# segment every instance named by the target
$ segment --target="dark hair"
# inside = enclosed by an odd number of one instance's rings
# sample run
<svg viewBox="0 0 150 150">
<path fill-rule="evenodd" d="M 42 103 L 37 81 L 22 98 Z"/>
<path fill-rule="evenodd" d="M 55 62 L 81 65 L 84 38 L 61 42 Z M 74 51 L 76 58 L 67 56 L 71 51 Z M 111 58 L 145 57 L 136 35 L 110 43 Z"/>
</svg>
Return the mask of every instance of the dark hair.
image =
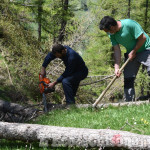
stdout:
<svg viewBox="0 0 150 150">
<path fill-rule="evenodd" d="M 104 16 L 100 22 L 99 26 L 100 30 L 102 30 L 106 29 L 110 30 L 111 25 L 112 26 L 116 26 L 117 25 L 117 21 L 113 18 L 109 16 L 105 16 L 105 18 Z"/>
<path fill-rule="evenodd" d="M 54 54 L 58 53 L 62 53 L 62 50 L 66 49 L 65 48 L 63 45 L 59 44 L 54 44 L 52 48 L 52 53 Z"/>
</svg>

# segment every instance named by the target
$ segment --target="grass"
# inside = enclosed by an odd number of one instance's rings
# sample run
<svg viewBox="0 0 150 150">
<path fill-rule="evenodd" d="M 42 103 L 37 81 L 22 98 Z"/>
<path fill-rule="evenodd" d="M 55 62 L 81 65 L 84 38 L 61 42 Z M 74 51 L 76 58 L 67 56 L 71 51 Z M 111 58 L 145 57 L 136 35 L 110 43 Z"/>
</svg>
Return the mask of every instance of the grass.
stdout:
<svg viewBox="0 0 150 150">
<path fill-rule="evenodd" d="M 122 127 L 123 129 L 121 130 L 128 131 L 140 134 L 150 135 L 150 105 L 146 104 L 142 104 L 144 105 L 136 106 L 128 106 L 118 107 L 116 108 L 111 106 L 107 108 L 103 108 L 95 110 L 96 109 L 90 108 L 80 108 L 72 107 L 69 109 L 60 109 L 52 111 L 46 114 L 41 116 L 35 121 L 29 123 L 34 123 L 39 124 L 56 126 L 71 127 L 83 128 L 102 129 L 111 128 L 109 129 L 120 130 Z M 38 143 L 25 143 L 17 141 L 15 143 L 14 141 L 0 140 L 0 150 L 18 150 L 30 149 L 43 150 L 49 150 L 47 149 L 54 150 L 83 150 L 80 148 L 49 148 L 39 148 L 39 147 Z M 130 125 L 126 125 L 126 122 L 130 123 L 128 124 Z M 96 149 L 91 149 L 94 150 L 98 150 Z"/>
<path fill-rule="evenodd" d="M 144 104 L 145 105 L 135 106 L 128 106 L 120 107 L 116 108 L 111 106 L 108 108 L 103 109 L 95 110 L 92 108 L 82 108 L 80 109 L 76 108 L 61 110 L 55 110 L 50 112 L 46 115 L 40 116 L 36 122 L 35 123 L 46 125 L 58 126 L 71 127 L 83 128 L 100 129 L 104 129 L 108 128 L 116 130 L 119 130 L 124 126 L 123 130 L 132 132 L 140 134 L 150 135 L 150 105 Z M 126 123 L 127 121 L 130 125 L 125 125 Z"/>
</svg>

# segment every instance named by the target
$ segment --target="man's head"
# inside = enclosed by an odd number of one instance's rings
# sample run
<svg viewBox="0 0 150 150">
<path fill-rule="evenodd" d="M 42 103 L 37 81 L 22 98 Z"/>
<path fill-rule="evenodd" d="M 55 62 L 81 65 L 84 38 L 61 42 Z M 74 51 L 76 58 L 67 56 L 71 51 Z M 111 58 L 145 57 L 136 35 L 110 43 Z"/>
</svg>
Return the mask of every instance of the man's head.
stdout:
<svg viewBox="0 0 150 150">
<path fill-rule="evenodd" d="M 64 58 L 62 57 L 66 56 L 66 52 L 67 52 L 65 47 L 63 45 L 59 44 L 54 44 L 52 48 L 52 53 L 58 58 Z"/>
<path fill-rule="evenodd" d="M 104 30 L 105 32 L 113 34 L 117 32 L 117 21 L 113 18 L 109 16 L 105 16 L 105 18 L 104 16 L 100 22 L 99 26 L 100 30 Z"/>
</svg>

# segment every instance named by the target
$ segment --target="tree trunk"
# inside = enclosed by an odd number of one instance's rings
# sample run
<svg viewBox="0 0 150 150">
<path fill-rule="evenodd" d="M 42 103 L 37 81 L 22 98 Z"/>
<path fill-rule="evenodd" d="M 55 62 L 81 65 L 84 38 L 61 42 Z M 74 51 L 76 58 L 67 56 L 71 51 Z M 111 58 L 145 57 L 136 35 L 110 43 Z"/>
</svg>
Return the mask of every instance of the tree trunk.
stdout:
<svg viewBox="0 0 150 150">
<path fill-rule="evenodd" d="M 128 0 L 128 12 L 127 15 L 129 19 L 130 17 L 130 12 L 131 4 L 131 0 Z"/>
<path fill-rule="evenodd" d="M 148 0 L 146 0 L 146 4 L 145 8 L 146 6 L 145 15 L 144 28 L 146 29 L 144 29 L 146 33 L 147 26 L 147 22 L 148 14 Z"/>
<path fill-rule="evenodd" d="M 99 108 L 108 108 L 110 106 L 116 107 L 127 106 L 132 106 L 133 105 L 138 106 L 142 104 L 150 104 L 150 101 L 148 100 L 144 101 L 127 102 L 113 103 L 102 103 L 97 105 L 96 107 Z M 91 104 L 77 104 L 76 107 L 80 108 L 84 107 L 83 108 L 93 107 L 92 106 Z"/>
<path fill-rule="evenodd" d="M 6 113 L 8 112 L 9 113 L 20 115 L 25 116 L 29 114 L 30 115 L 35 111 L 37 110 L 33 108 L 31 108 L 25 107 L 21 105 L 14 103 L 12 103 L 5 101 L 0 100 L 0 111 Z"/>
<path fill-rule="evenodd" d="M 35 142 L 40 142 L 40 146 L 45 146 L 45 147 L 49 146 L 56 147 L 66 147 L 70 146 L 85 147 L 119 147 L 133 149 L 150 149 L 150 136 L 136 134 L 125 131 L 114 130 L 106 129 L 94 129 L 80 128 L 64 127 L 50 126 L 46 125 L 30 124 L 22 124 L 14 123 L 0 122 L 0 138 L 2 139 L 15 140 Z"/>
<path fill-rule="evenodd" d="M 0 121 L 15 122 L 25 122 L 30 120 L 38 116 L 38 111 L 40 110 L 34 109 L 36 108 L 25 107 L 18 104 L 12 103 L 5 101 L 0 100 Z"/>
<path fill-rule="evenodd" d="M 42 9 L 43 0 L 39 0 L 38 3 L 38 41 L 41 42 L 41 35 L 42 21 L 42 17 L 43 7 Z"/>
<path fill-rule="evenodd" d="M 66 14 L 68 10 L 68 6 L 69 2 L 68 1 L 70 0 L 62 0 L 63 13 L 62 14 L 61 27 L 59 33 L 58 41 L 61 42 L 64 40 L 65 30 L 67 22 L 67 20 L 63 17 L 67 15 L 68 14 Z"/>
<path fill-rule="evenodd" d="M 0 100 L 0 111 L 5 113 L 6 112 L 7 112 L 20 115 L 26 116 L 27 114 L 31 114 L 38 110 L 34 108 L 26 107 L 22 106 L 18 104 L 8 102 Z M 143 104 L 150 104 L 150 101 L 148 100 L 144 101 L 142 101 L 128 102 L 112 103 L 102 103 L 97 105 L 97 108 L 106 108 L 110 106 L 117 107 L 121 106 L 125 106 L 138 105 L 136 106 Z M 48 110 L 50 111 L 54 109 L 59 109 L 63 108 L 62 109 L 66 107 L 65 103 L 64 105 L 60 104 L 50 104 L 52 103 L 48 104 Z M 79 108 L 83 108 L 92 107 L 92 104 L 76 104 L 75 106 Z M 66 106 L 69 107 L 69 106 L 70 105 Z"/>
<path fill-rule="evenodd" d="M 144 89 L 146 82 L 144 81 L 142 81 L 140 85 L 141 93 L 140 91 L 141 95 L 139 96 L 143 97 L 144 95 L 144 91 L 145 87 Z M 145 67 L 142 63 L 142 70 L 141 71 L 143 75 L 145 68 L 146 70 L 146 65 Z"/>
</svg>

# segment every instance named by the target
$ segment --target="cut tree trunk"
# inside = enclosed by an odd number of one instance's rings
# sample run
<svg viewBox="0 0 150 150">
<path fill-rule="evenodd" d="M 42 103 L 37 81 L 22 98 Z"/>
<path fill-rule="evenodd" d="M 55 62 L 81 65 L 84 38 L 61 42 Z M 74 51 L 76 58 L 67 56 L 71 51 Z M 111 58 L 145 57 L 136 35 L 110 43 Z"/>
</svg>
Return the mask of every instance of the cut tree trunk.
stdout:
<svg viewBox="0 0 150 150">
<path fill-rule="evenodd" d="M 30 124 L 28 124 L 10 123 L 4 122 L 0 122 L 0 139 L 16 140 L 25 141 L 36 142 L 40 142 L 40 146 L 64 147 L 73 147 L 71 146 L 83 147 L 87 148 L 88 147 L 119 147 L 131 149 L 150 149 L 150 136 L 146 135 L 141 135 L 132 133 L 125 131 L 114 130 L 106 129 L 94 129 L 80 128 L 64 127 L 50 126 L 46 125 Z"/>
<path fill-rule="evenodd" d="M 34 108 L 35 107 L 28 106 L 24 106 L 14 103 L 12 103 L 5 101 L 0 100 L 0 121 L 13 122 L 25 122 L 30 120 L 36 117 L 37 117 L 39 110 Z"/>
<path fill-rule="evenodd" d="M 107 108 L 110 106 L 116 107 L 127 106 L 138 106 L 144 104 L 145 104 L 149 105 L 150 103 L 150 101 L 148 100 L 144 101 L 141 101 L 127 102 L 111 103 L 101 103 L 96 106 L 96 109 Z M 93 107 L 93 105 L 91 104 L 78 104 L 72 105 L 58 104 L 54 104 L 50 103 L 52 104 L 48 104 L 48 110 L 50 111 L 54 109 L 62 109 L 68 107 L 74 106 L 78 108 L 84 108 Z"/>
<path fill-rule="evenodd" d="M 133 105 L 138 106 L 144 104 L 150 104 L 150 100 L 146 100 L 144 101 L 140 101 L 126 102 L 111 103 L 101 103 L 96 106 L 98 108 L 106 108 L 110 106 L 116 107 L 125 106 L 133 106 L 131 105 L 135 106 Z M 94 107 L 90 104 L 77 104 L 76 107 L 80 108 L 84 107 L 82 108 L 90 107 Z"/>
<path fill-rule="evenodd" d="M 11 103 L 6 101 L 0 100 L 0 111 L 5 113 L 6 112 L 13 113 L 11 114 L 16 114 L 24 116 L 33 114 L 35 111 L 39 111 L 33 107 L 23 106 L 15 103 Z M 118 107 L 121 106 L 126 106 L 137 105 L 146 104 L 150 104 L 150 101 L 148 100 L 144 101 L 142 101 L 128 102 L 112 103 L 102 103 L 97 105 L 97 108 L 106 108 L 110 106 Z M 54 109 L 59 109 L 64 108 L 67 106 L 64 104 L 56 104 L 48 103 L 48 110 L 50 111 Z M 92 107 L 92 104 L 77 104 L 74 106 L 80 108 L 84 107 L 82 108 Z M 69 107 L 68 105 L 67 107 Z"/>
<path fill-rule="evenodd" d="M 25 106 L 20 105 L 15 103 L 11 103 L 6 101 L 0 100 L 0 111 L 1 111 L 5 113 L 8 113 L 6 112 L 19 115 L 25 116 L 29 114 L 30 115 L 37 110 L 33 108 L 29 108 Z"/>
</svg>

